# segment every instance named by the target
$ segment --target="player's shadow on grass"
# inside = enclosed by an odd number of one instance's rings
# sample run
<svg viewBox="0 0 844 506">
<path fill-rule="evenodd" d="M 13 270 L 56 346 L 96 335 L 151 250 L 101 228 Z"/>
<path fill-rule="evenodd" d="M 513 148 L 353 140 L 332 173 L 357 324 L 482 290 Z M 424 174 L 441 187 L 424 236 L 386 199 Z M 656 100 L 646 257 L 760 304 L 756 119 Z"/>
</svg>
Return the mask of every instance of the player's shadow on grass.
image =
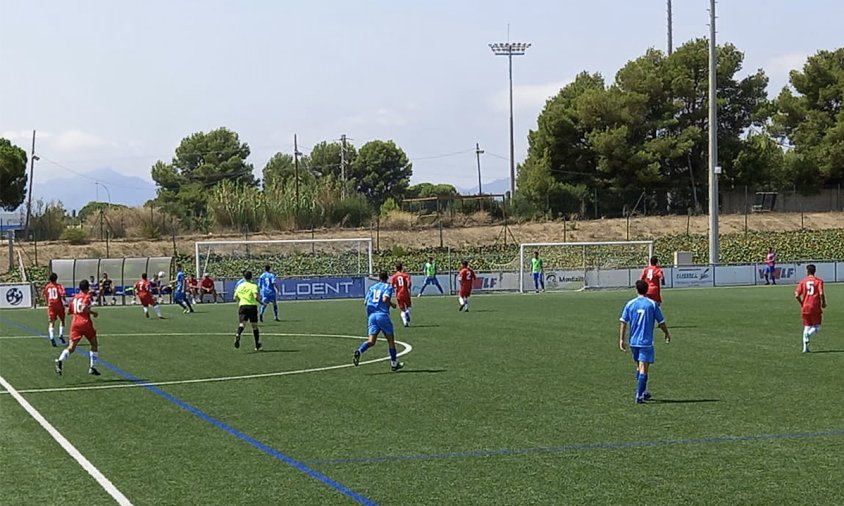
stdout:
<svg viewBox="0 0 844 506">
<path fill-rule="evenodd" d="M 844 353 L 844 350 L 834 349 L 832 350 L 821 350 L 813 351 L 809 354 L 829 353 Z"/>
<path fill-rule="evenodd" d="M 252 351 L 251 354 L 257 354 L 278 353 L 296 353 L 302 351 L 297 349 L 267 349 L 265 348 L 259 351 Z"/>
<path fill-rule="evenodd" d="M 647 403 L 658 404 L 674 404 L 697 403 L 707 403 L 720 402 L 720 399 L 652 399 Z"/>
<path fill-rule="evenodd" d="M 420 325 L 412 324 L 411 323 L 410 328 L 438 328 L 441 326 L 437 324 L 426 324 Z"/>
<path fill-rule="evenodd" d="M 496 310 L 490 309 L 472 309 L 466 312 L 473 313 L 483 313 L 496 312 Z"/>
<path fill-rule="evenodd" d="M 395 372 L 391 371 L 386 371 L 375 373 L 370 373 L 367 375 L 374 375 L 397 374 L 435 374 L 447 372 L 447 369 L 408 369 L 404 368 L 399 371 Z"/>
</svg>

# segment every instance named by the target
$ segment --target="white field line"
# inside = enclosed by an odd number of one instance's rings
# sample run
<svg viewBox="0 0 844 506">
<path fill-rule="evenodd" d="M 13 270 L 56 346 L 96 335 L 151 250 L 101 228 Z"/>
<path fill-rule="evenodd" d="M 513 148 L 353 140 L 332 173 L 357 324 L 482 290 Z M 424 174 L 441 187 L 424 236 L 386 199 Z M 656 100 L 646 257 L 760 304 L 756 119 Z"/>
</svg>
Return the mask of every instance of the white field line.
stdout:
<svg viewBox="0 0 844 506">
<path fill-rule="evenodd" d="M 20 393 L 42 393 L 113 389 L 124 388 L 135 388 L 147 386 L 159 386 L 218 382 L 251 379 L 301 374 L 353 367 L 352 363 L 289 371 L 284 371 L 234 376 L 201 378 L 195 379 L 175 380 L 155 382 L 136 382 L 117 384 L 46 388 L 27 389 L 19 390 Z M 356 336 L 329 334 L 302 334 L 270 333 L 261 335 L 274 336 L 294 336 L 348 338 L 361 340 L 366 338 Z M 397 344 L 405 348 L 398 353 L 397 357 L 405 356 L 413 350 L 410 344 L 396 340 Z M 225 336 L 229 334 L 212 333 L 202 334 L 152 334 L 159 336 L 198 335 L 216 335 Z M 369 364 L 389 360 L 389 356 L 360 362 L 360 365 Z M 147 336 L 151 334 L 114 334 L 110 337 L 123 336 Z M 0 390 L 0 394 L 9 393 Z"/>
<path fill-rule="evenodd" d="M 121 506 L 133 506 L 129 499 L 84 456 L 60 433 L 16 390 L 0 375 L 0 384 L 27 412 L 33 418 L 50 434 L 69 455 L 79 463 L 84 470 L 88 472 L 107 493 Z"/>
</svg>

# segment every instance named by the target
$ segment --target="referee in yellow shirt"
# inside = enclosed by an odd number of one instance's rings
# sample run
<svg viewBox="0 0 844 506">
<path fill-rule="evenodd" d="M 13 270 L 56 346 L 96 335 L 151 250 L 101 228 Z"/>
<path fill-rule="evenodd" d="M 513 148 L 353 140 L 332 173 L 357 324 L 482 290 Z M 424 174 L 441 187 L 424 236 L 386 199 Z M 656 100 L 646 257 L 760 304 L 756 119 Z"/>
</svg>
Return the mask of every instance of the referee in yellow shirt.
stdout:
<svg viewBox="0 0 844 506">
<path fill-rule="evenodd" d="M 255 350 L 260 351 L 262 347 L 259 336 L 258 320 L 259 290 L 257 284 L 252 281 L 252 272 L 247 270 L 244 274 L 244 281 L 237 286 L 234 293 L 234 299 L 239 303 L 239 323 L 234 344 L 235 349 L 240 348 L 240 340 L 247 320 L 251 323 L 255 344 Z"/>
</svg>

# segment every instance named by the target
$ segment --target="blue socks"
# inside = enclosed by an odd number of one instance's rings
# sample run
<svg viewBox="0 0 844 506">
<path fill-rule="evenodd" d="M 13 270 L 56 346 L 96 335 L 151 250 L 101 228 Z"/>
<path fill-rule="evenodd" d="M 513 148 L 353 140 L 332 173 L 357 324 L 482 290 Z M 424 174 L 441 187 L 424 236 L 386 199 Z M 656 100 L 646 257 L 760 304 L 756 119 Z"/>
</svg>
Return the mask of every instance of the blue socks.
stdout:
<svg viewBox="0 0 844 506">
<path fill-rule="evenodd" d="M 260 314 L 261 318 L 263 318 L 263 316 L 267 307 L 266 303 L 261 305 Z"/>
<path fill-rule="evenodd" d="M 396 362 L 397 358 L 397 352 L 396 348 L 389 348 L 389 353 L 390 359 L 392 362 Z"/>
<path fill-rule="evenodd" d="M 637 379 L 637 398 L 643 398 L 645 393 L 647 389 L 647 385 L 648 375 L 646 374 L 638 374 Z"/>
<path fill-rule="evenodd" d="M 274 315 L 275 319 L 278 319 L 278 306 L 275 302 L 273 306 Z"/>
<path fill-rule="evenodd" d="M 360 346 L 358 349 L 358 350 L 361 354 L 365 352 L 370 346 L 368 341 L 364 341 Z"/>
</svg>

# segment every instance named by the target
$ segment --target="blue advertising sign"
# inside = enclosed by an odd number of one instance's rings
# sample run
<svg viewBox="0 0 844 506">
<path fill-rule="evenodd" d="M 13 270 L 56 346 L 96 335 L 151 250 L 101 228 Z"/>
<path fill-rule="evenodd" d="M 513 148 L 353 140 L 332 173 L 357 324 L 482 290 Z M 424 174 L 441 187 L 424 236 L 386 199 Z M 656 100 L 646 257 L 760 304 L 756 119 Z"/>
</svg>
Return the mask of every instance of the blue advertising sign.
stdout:
<svg viewBox="0 0 844 506">
<path fill-rule="evenodd" d="M 303 300 L 326 299 L 361 298 L 365 296 L 366 286 L 365 277 L 345 277 L 339 278 L 327 277 L 325 278 L 291 279 L 282 279 L 277 282 L 280 300 Z"/>
</svg>

